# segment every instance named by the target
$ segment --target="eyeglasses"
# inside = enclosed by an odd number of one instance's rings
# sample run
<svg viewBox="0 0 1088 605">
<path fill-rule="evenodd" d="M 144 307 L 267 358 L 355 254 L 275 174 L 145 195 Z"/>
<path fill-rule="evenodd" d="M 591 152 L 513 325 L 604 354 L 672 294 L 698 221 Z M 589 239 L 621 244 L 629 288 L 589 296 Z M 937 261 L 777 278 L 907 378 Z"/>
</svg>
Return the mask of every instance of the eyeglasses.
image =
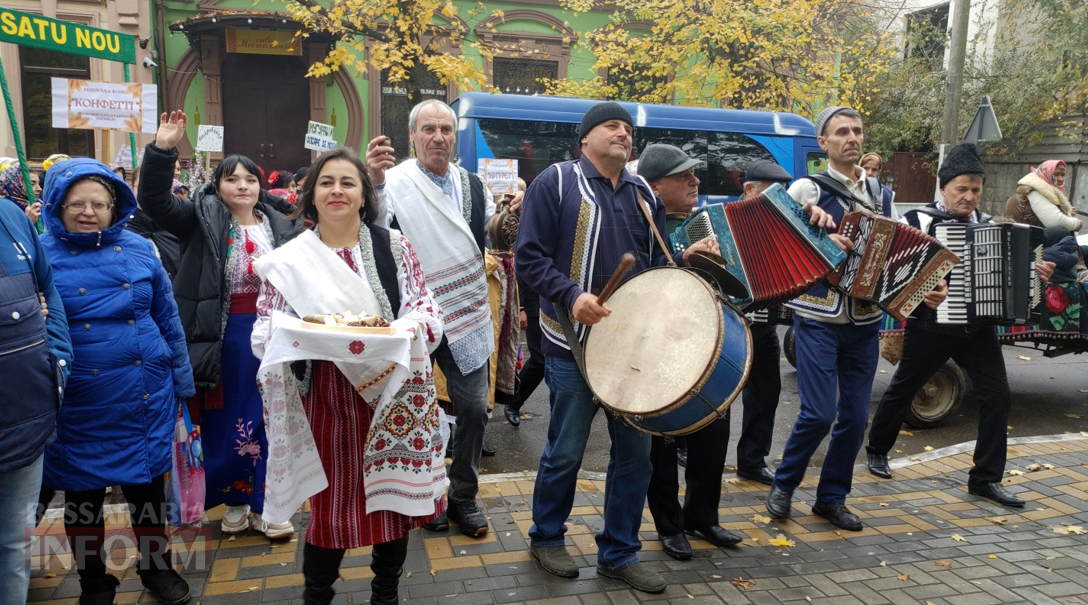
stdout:
<svg viewBox="0 0 1088 605">
<path fill-rule="evenodd" d="M 82 214 L 86 209 L 88 204 L 85 202 L 72 202 L 62 206 L 66 211 L 72 214 Z M 89 204 L 93 211 L 98 212 L 105 212 L 111 210 L 114 205 L 111 203 L 98 201 Z"/>
</svg>

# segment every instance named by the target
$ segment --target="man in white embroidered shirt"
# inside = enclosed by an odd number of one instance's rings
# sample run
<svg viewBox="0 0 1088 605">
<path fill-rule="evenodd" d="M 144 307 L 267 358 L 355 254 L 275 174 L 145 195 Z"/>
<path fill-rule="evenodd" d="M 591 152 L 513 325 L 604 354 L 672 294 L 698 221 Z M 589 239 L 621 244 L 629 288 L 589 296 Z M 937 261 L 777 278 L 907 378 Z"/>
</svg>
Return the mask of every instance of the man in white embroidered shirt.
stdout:
<svg viewBox="0 0 1088 605">
<path fill-rule="evenodd" d="M 478 177 L 450 162 L 456 139 L 456 116 L 450 107 L 439 100 L 427 100 L 413 107 L 409 117 L 409 136 L 416 158 L 396 165 L 388 137 L 380 136 L 368 143 L 366 157 L 372 180 L 378 190 L 382 213 L 376 223 L 383 227 L 395 226 L 413 243 L 425 274 L 426 282 L 444 311 L 444 340 L 432 355 L 432 360 L 444 373 L 455 417 L 457 451 L 449 471 L 448 514 L 423 527 L 432 531 L 447 530 L 451 518 L 467 536 L 482 536 L 488 531 L 488 522 L 476 504 L 481 451 L 488 418 L 488 362 L 495 347 L 484 262 L 485 228 L 495 212 L 493 197 Z"/>
</svg>

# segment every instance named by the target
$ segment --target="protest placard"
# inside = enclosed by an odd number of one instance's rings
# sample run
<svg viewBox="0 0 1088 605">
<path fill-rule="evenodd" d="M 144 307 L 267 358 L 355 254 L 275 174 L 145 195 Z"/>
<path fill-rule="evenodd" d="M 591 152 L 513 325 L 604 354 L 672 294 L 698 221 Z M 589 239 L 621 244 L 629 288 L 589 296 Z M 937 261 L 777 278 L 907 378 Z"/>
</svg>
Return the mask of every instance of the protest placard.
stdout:
<svg viewBox="0 0 1088 605">
<path fill-rule="evenodd" d="M 319 151 L 325 151 L 335 149 L 337 145 L 334 135 L 334 126 L 313 121 L 310 121 L 305 139 L 304 148 Z"/>
<path fill-rule="evenodd" d="M 196 150 L 204 152 L 223 152 L 224 130 L 224 126 L 204 125 L 198 126 L 198 132 Z"/>
<path fill-rule="evenodd" d="M 133 132 L 155 133 L 158 125 L 157 104 L 157 88 L 154 84 L 136 83 L 109 83 L 75 79 L 51 78 L 52 100 L 52 124 L 54 128 L 67 129 L 103 129 Z"/>
<path fill-rule="evenodd" d="M 518 191 L 518 161 L 506 159 L 486 159 L 480 158 L 478 162 L 478 174 L 494 195 L 513 194 Z"/>
</svg>

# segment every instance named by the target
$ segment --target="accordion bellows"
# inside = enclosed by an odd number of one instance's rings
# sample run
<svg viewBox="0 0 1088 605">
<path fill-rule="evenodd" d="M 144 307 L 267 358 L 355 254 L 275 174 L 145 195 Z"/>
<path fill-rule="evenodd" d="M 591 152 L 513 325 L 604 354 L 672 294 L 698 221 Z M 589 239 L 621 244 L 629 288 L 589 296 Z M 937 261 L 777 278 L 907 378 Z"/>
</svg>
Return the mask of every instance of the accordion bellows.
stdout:
<svg viewBox="0 0 1088 605">
<path fill-rule="evenodd" d="M 945 223 L 936 225 L 935 235 L 939 240 L 962 257 L 963 262 L 952 271 L 949 277 L 949 296 L 937 310 L 938 322 L 942 324 L 986 324 L 1015 325 L 1039 323 L 1042 288 L 1034 267 L 1042 260 L 1044 231 L 1040 228 L 1018 223 L 983 224 Z"/>
<path fill-rule="evenodd" d="M 745 312 L 757 311 L 781 304 L 802 293 L 824 278 L 847 257 L 832 241 L 823 229 L 811 226 L 808 215 L 780 184 L 774 184 L 757 197 L 747 200 L 709 205 L 699 209 L 671 234 L 670 241 L 676 252 L 712 235 L 716 235 L 726 270 L 743 283 L 749 293 L 746 299 L 736 298 L 732 301 Z"/>
<path fill-rule="evenodd" d="M 924 297 L 959 261 L 958 257 L 935 239 L 912 227 L 889 218 L 861 212 L 846 213 L 841 223 L 839 233 L 854 242 L 854 249 L 847 254 L 847 260 L 839 270 L 829 275 L 828 282 L 843 292 L 857 299 L 873 301 L 888 314 L 899 320 L 905 320 L 922 302 Z"/>
</svg>

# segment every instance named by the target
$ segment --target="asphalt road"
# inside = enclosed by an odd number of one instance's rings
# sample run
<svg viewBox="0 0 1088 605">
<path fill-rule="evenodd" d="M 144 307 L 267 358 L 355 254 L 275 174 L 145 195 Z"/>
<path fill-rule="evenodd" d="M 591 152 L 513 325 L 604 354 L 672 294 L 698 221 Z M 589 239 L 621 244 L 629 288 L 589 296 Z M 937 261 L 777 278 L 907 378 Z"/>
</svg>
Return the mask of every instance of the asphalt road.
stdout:
<svg viewBox="0 0 1088 605">
<path fill-rule="evenodd" d="M 1068 355 L 1051 359 L 1045 358 L 1040 351 L 1021 347 L 1005 346 L 1003 350 L 1013 398 L 1009 424 L 1009 437 L 1019 437 L 1088 431 L 1088 355 Z M 500 473 L 536 470 L 546 441 L 549 418 L 548 390 L 543 382 L 521 411 L 533 417 L 523 419 L 519 429 L 512 428 L 504 418 L 501 406 L 496 408 L 487 430 L 486 441 L 496 447 L 497 456 L 482 459 L 482 473 Z M 962 406 L 939 427 L 925 430 L 905 428 L 911 435 L 901 435 L 891 457 L 908 456 L 923 452 L 927 446 L 937 448 L 974 440 L 977 432 L 978 405 L 969 382 Z M 780 364 L 783 388 L 777 417 L 769 466 L 776 465 L 799 409 L 795 370 L 784 359 Z M 593 434 L 584 456 L 582 470 L 600 472 L 606 471 L 610 443 L 602 410 L 596 417 Z M 872 394 L 872 412 L 890 382 L 896 368 L 881 359 Z M 736 440 L 740 430 L 741 417 L 738 397 L 736 413 L 732 414 L 732 427 L 727 466 L 728 473 L 736 459 Z M 812 466 L 821 465 L 826 449 L 826 440 L 812 460 Z"/>
</svg>

